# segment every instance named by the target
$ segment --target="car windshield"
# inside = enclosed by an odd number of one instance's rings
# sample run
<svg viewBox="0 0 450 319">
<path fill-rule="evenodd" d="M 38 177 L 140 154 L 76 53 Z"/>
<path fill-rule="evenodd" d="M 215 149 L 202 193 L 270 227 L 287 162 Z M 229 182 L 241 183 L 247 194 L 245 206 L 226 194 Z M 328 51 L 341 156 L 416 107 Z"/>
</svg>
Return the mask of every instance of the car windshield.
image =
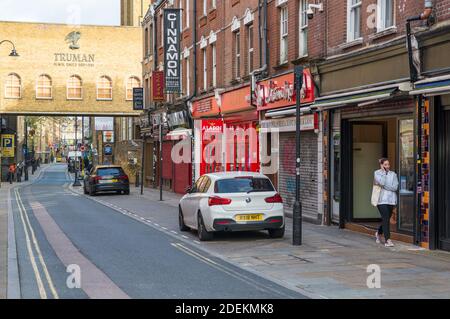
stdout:
<svg viewBox="0 0 450 319">
<path fill-rule="evenodd" d="M 97 174 L 99 176 L 117 176 L 125 174 L 121 168 L 100 168 L 102 169 L 98 169 Z"/>
<path fill-rule="evenodd" d="M 215 186 L 215 193 L 238 193 L 261 192 L 270 192 L 275 190 L 272 184 L 269 179 L 265 178 L 241 177 L 236 178 L 223 179 L 216 181 Z"/>
</svg>

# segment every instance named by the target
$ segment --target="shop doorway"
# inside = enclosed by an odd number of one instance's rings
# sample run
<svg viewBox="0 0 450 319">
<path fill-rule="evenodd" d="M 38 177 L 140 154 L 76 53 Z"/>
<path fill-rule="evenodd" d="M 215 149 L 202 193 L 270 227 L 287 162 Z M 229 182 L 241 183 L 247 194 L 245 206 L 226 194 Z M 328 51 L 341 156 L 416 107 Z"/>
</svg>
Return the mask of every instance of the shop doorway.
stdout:
<svg viewBox="0 0 450 319">
<path fill-rule="evenodd" d="M 442 110 L 440 118 L 438 121 L 438 170 L 436 175 L 437 177 L 437 192 L 438 200 L 437 198 L 438 214 L 438 248 L 444 250 L 450 251 L 450 170 L 450 105 L 448 106 L 442 106 Z"/>
<path fill-rule="evenodd" d="M 410 117 L 392 117 L 390 118 L 382 118 L 350 120 L 343 120 L 342 124 L 341 171 L 340 177 L 341 181 L 340 185 L 342 201 L 340 207 L 340 222 L 343 227 L 366 231 L 370 233 L 378 227 L 381 220 L 377 208 L 372 206 L 370 202 L 373 182 L 373 175 L 375 170 L 379 169 L 378 159 L 386 156 L 390 161 L 392 170 L 397 173 L 399 180 L 398 205 L 391 220 L 391 231 L 395 232 L 397 236 L 393 236 L 394 239 L 412 242 L 412 235 L 414 231 L 415 219 L 415 176 L 414 153 L 414 120 Z"/>
</svg>

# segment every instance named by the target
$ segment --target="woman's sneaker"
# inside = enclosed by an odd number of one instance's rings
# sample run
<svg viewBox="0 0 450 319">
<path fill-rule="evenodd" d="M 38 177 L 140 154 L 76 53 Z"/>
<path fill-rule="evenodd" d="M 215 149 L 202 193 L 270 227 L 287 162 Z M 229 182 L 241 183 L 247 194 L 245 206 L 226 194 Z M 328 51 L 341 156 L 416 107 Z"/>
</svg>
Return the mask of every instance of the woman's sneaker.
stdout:
<svg viewBox="0 0 450 319">
<path fill-rule="evenodd" d="M 377 231 L 375 234 L 376 239 L 376 243 L 379 244 L 381 243 L 380 237 Z"/>
<path fill-rule="evenodd" d="M 390 239 L 386 241 L 385 246 L 386 247 L 394 247 L 394 244 L 393 243 Z"/>
</svg>

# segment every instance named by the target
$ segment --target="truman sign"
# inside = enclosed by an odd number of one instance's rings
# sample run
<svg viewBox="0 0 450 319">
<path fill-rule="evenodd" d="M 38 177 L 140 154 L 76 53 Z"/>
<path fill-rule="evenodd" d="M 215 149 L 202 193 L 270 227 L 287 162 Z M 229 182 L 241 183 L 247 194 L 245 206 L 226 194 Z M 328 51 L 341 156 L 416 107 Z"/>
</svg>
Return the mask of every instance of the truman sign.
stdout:
<svg viewBox="0 0 450 319">
<path fill-rule="evenodd" d="M 165 83 L 166 92 L 176 93 L 181 91 L 180 58 L 180 17 L 181 13 L 180 9 L 164 9 L 164 25 L 165 29 L 164 34 L 164 39 Z"/>
</svg>

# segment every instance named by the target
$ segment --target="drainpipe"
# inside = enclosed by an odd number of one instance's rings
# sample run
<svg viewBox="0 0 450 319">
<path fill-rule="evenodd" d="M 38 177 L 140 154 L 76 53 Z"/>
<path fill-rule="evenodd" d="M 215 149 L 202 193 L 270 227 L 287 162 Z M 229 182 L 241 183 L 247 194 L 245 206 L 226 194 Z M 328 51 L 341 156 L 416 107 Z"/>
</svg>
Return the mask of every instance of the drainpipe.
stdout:
<svg viewBox="0 0 450 319">
<path fill-rule="evenodd" d="M 260 39 L 259 44 L 260 42 L 259 49 L 260 53 L 260 65 L 263 64 L 260 68 L 255 70 L 251 72 L 251 80 L 252 78 L 250 97 L 251 95 L 251 105 L 255 105 L 253 103 L 254 88 L 255 89 L 254 85 L 256 84 L 255 76 L 261 74 L 265 73 L 268 69 L 269 59 L 268 45 L 267 36 L 267 0 L 262 0 L 263 11 L 264 19 L 263 23 L 261 25 L 261 0 L 259 0 L 258 8 L 259 16 L 259 29 Z M 264 46 L 264 54 L 262 54 L 262 49 Z M 261 35 L 261 29 L 262 31 L 262 38 Z M 261 60 L 263 60 L 263 63 L 261 63 Z"/>
<path fill-rule="evenodd" d="M 416 215 L 415 226 L 415 244 L 420 245 L 422 237 L 421 235 L 420 214 L 422 203 L 421 193 L 423 193 L 422 172 L 422 162 L 423 158 L 422 153 L 422 138 L 423 130 L 422 126 L 423 116 L 422 117 L 423 109 L 423 96 L 419 95 L 416 99 L 417 107 L 417 153 L 417 173 L 416 177 L 417 195 L 416 202 L 418 215 Z M 409 63 L 410 75 L 410 81 L 412 85 L 418 80 L 418 72 L 414 64 L 412 40 L 411 22 L 415 21 L 428 20 L 432 14 L 433 8 L 433 3 L 429 0 L 424 0 L 424 10 L 420 15 L 407 18 L 406 28 L 407 34 L 407 42 Z"/>
<path fill-rule="evenodd" d="M 194 71 L 193 76 L 194 74 L 193 85 L 193 93 L 187 98 L 185 102 L 187 107 L 187 113 L 189 122 L 193 132 L 191 138 L 191 151 L 192 183 L 193 186 L 195 182 L 195 139 L 194 132 L 195 134 L 194 124 L 194 120 L 192 114 L 188 105 L 193 98 L 197 96 L 197 1 L 195 0 L 193 2 L 193 31 L 192 35 L 193 39 L 192 44 L 193 42 L 193 63 Z M 186 16 L 189 18 L 189 15 Z"/>
</svg>

